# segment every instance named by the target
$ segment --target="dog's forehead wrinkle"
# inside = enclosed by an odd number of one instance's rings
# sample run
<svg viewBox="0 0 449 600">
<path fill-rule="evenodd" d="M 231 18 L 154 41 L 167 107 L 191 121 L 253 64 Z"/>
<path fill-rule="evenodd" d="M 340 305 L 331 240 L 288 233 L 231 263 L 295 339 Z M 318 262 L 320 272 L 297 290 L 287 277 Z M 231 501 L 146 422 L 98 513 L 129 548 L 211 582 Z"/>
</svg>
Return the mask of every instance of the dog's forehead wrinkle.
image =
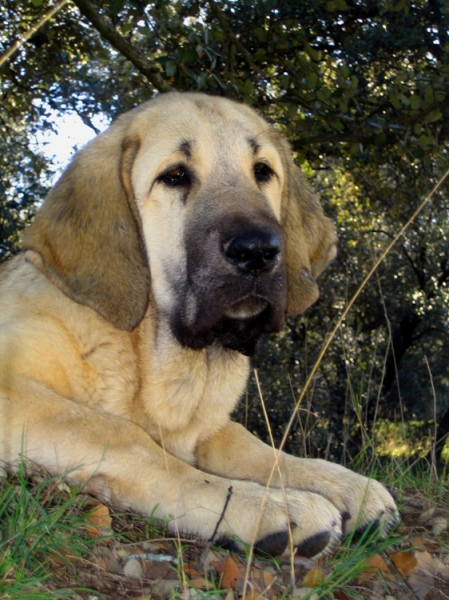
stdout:
<svg viewBox="0 0 449 600">
<path fill-rule="evenodd" d="M 253 155 L 256 155 L 258 152 L 260 148 L 260 146 L 258 142 L 257 142 L 255 138 L 249 138 L 248 141 L 253 153 Z"/>
<path fill-rule="evenodd" d="M 192 155 L 192 141 L 187 139 L 185 139 L 180 143 L 179 148 L 179 152 L 183 154 L 187 159 L 190 159 Z"/>
</svg>

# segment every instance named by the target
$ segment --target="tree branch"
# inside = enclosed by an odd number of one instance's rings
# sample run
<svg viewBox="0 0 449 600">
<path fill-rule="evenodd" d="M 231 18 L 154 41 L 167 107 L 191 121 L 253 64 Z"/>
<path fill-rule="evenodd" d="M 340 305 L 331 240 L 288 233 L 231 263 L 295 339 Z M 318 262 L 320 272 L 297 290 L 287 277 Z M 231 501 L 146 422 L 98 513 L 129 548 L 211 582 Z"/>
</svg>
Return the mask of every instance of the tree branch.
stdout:
<svg viewBox="0 0 449 600">
<path fill-rule="evenodd" d="M 37 32 L 40 27 L 41 27 L 64 6 L 69 0 L 60 0 L 57 4 L 44 14 L 41 18 L 36 24 L 32 26 L 23 34 L 21 38 L 14 43 L 9 49 L 0 56 L 0 66 L 2 66 L 25 42 Z"/>
<path fill-rule="evenodd" d="M 216 3 L 214 0 L 207 0 L 211 10 L 212 16 L 216 18 L 229 40 L 234 44 L 250 67 L 261 76 L 265 78 L 266 76 L 262 70 L 255 63 L 252 56 L 236 36 L 233 32 L 224 13 Z"/>
<path fill-rule="evenodd" d="M 374 143 L 375 135 L 368 135 L 353 133 L 340 133 L 332 134 L 326 133 L 326 134 L 297 139 L 290 143 L 294 150 L 302 150 L 308 146 L 323 143 L 330 143 L 332 144 L 344 142 L 349 143 L 355 143 L 370 144 Z"/>
<path fill-rule="evenodd" d="M 173 91 L 173 88 L 164 80 L 158 67 L 141 54 L 143 52 L 137 49 L 125 38 L 121 35 L 108 19 L 99 14 L 94 4 L 88 0 L 73 0 L 80 11 L 97 30 L 113 47 L 130 61 L 142 75 L 144 75 L 148 80 L 159 92 L 164 93 Z"/>
</svg>

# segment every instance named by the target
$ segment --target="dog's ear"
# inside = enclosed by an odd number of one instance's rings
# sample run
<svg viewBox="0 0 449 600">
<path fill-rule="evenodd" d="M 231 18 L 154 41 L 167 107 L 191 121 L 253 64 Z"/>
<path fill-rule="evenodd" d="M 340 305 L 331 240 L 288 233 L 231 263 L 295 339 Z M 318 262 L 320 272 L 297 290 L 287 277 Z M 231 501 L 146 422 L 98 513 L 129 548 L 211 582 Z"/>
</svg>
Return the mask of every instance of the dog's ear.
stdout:
<svg viewBox="0 0 449 600">
<path fill-rule="evenodd" d="M 287 314 L 294 315 L 303 311 L 316 301 L 319 296 L 319 291 L 316 278 L 335 257 L 337 239 L 334 225 L 329 218 L 325 216 L 319 200 L 309 186 L 300 170 L 293 161 L 288 144 L 282 140 L 282 152 L 285 171 L 285 181 L 283 193 L 282 218 L 284 234 L 287 275 Z"/>
<path fill-rule="evenodd" d="M 79 152 L 47 197 L 34 222 L 24 233 L 24 247 L 27 259 L 36 266 L 68 296 L 77 302 L 90 307 L 115 326 L 125 330 L 132 330 L 142 319 L 147 307 L 150 287 L 148 262 L 141 224 L 131 185 L 131 169 L 140 145 L 139 138 L 124 138 L 117 129 L 100 136 Z"/>
</svg>

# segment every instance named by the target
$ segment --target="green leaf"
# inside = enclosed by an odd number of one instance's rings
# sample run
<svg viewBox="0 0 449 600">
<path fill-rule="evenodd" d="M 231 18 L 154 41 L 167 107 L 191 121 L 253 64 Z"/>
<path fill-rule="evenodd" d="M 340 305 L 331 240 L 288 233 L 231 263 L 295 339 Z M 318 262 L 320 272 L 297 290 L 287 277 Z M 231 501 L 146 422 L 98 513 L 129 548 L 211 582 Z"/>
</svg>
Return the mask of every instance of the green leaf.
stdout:
<svg viewBox="0 0 449 600">
<path fill-rule="evenodd" d="M 317 82 L 318 84 L 319 79 L 318 75 L 314 72 L 313 72 L 309 74 L 307 78 L 307 87 L 308 89 L 312 89 L 316 88 Z"/>
<path fill-rule="evenodd" d="M 316 91 L 316 98 L 322 102 L 326 102 L 328 100 L 332 93 L 330 89 L 325 87 L 323 87 Z"/>
<path fill-rule="evenodd" d="M 310 44 L 306 43 L 304 45 L 304 49 L 305 53 L 309 56 L 311 60 L 317 62 L 319 61 L 321 57 L 321 53 L 310 46 Z"/>
<path fill-rule="evenodd" d="M 386 144 L 387 140 L 385 132 L 381 132 L 381 133 L 376 134 L 374 140 L 375 146 L 378 147 L 384 146 Z"/>
<path fill-rule="evenodd" d="M 350 146 L 350 155 L 353 156 L 359 156 L 362 152 L 361 144 L 359 143 L 351 143 Z"/>
<path fill-rule="evenodd" d="M 131 31 L 133 27 L 132 23 L 126 23 L 121 27 L 121 31 L 123 35 L 125 35 Z"/>
<path fill-rule="evenodd" d="M 422 147 L 426 147 L 434 144 L 435 142 L 435 138 L 424 134 L 419 137 L 419 142 Z"/>
<path fill-rule="evenodd" d="M 342 122 L 339 120 L 334 120 L 331 122 L 331 126 L 338 131 L 340 131 L 344 130 L 344 126 Z"/>
<path fill-rule="evenodd" d="M 406 72 L 404 71 L 402 71 L 396 76 L 393 82 L 396 85 L 403 83 L 407 78 L 408 76 Z"/>
<path fill-rule="evenodd" d="M 183 64 L 186 64 L 196 59 L 197 58 L 197 54 L 196 50 L 192 47 L 187 47 L 182 50 L 180 62 Z"/>
<path fill-rule="evenodd" d="M 395 109 L 399 109 L 401 105 L 397 92 L 389 92 L 388 94 L 388 98 L 390 102 Z"/>
<path fill-rule="evenodd" d="M 345 79 L 349 77 L 350 72 L 349 67 L 345 64 L 343 64 L 340 68 L 340 72 L 341 74 Z"/>
<path fill-rule="evenodd" d="M 208 74 L 207 72 L 203 72 L 199 75 L 198 80 L 198 89 L 200 90 L 204 88 L 206 84 L 208 76 Z"/>
<path fill-rule="evenodd" d="M 247 79 L 244 84 L 242 90 L 243 95 L 248 96 L 253 92 L 254 88 L 254 86 L 251 80 L 249 79 Z"/>
<path fill-rule="evenodd" d="M 112 0 L 111 4 L 110 5 L 110 13 L 113 15 L 118 15 L 118 13 L 122 10 L 125 3 L 125 0 Z M 36 0 L 32 0 L 34 5 Z"/>
<path fill-rule="evenodd" d="M 291 119 L 295 118 L 298 112 L 298 108 L 296 104 L 289 104 L 287 108 L 287 115 L 289 119 Z"/>
<path fill-rule="evenodd" d="M 265 29 L 258 27 L 254 29 L 253 32 L 257 39 L 262 42 L 266 40 L 267 35 L 267 31 Z"/>
<path fill-rule="evenodd" d="M 443 115 L 442 116 L 442 112 L 438 109 L 434 109 L 425 117 L 425 121 L 431 123 L 431 122 L 435 122 L 441 119 Z"/>
<path fill-rule="evenodd" d="M 411 95 L 409 99 L 410 105 L 410 106 L 413 110 L 417 110 L 421 107 L 422 103 L 422 99 L 417 95 Z"/>
<path fill-rule="evenodd" d="M 426 102 L 430 104 L 431 103 L 433 102 L 434 96 L 432 85 L 428 84 L 425 86 L 424 97 Z"/>
<path fill-rule="evenodd" d="M 172 76 L 176 73 L 177 67 L 176 63 L 175 62 L 171 60 L 167 60 L 167 61 L 165 64 L 165 69 L 166 75 L 170 77 Z"/>
</svg>

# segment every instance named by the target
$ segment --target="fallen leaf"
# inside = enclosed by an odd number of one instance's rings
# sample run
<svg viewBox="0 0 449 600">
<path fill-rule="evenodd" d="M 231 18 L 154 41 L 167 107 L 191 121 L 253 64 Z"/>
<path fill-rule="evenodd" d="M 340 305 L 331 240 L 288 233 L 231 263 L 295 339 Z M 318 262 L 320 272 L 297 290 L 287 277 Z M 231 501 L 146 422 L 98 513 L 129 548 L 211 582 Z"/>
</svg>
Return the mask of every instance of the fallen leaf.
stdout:
<svg viewBox="0 0 449 600">
<path fill-rule="evenodd" d="M 111 527 L 112 523 L 112 519 L 107 506 L 103 504 L 100 504 L 93 508 L 86 520 L 91 524 L 86 526 L 86 531 L 89 537 L 93 539 L 104 537 L 110 537 L 112 533 Z"/>
<path fill-rule="evenodd" d="M 429 539 L 421 536 L 412 539 L 412 546 L 418 550 L 425 550 L 434 551 L 439 550 L 440 544 L 434 540 Z"/>
<path fill-rule="evenodd" d="M 380 572 L 386 574 L 390 574 L 390 570 L 384 560 L 380 554 L 375 554 L 370 557 L 363 563 L 363 567 L 358 577 L 357 581 L 360 585 L 365 581 L 373 578 Z"/>
<path fill-rule="evenodd" d="M 275 579 L 275 575 L 269 571 L 265 570 L 264 569 L 261 573 L 262 578 L 264 586 L 267 588 L 271 586 L 274 583 Z"/>
<path fill-rule="evenodd" d="M 143 561 L 143 576 L 147 579 L 154 581 L 160 578 L 166 578 L 168 574 L 172 571 L 171 567 L 169 563 L 153 563 L 149 561 Z"/>
<path fill-rule="evenodd" d="M 432 527 L 432 533 L 435 535 L 439 535 L 444 532 L 447 528 L 448 526 L 448 522 L 446 518 L 439 516 L 441 517 L 436 517 L 431 521 Z"/>
<path fill-rule="evenodd" d="M 189 581 L 189 585 L 193 587 L 193 588 L 208 589 L 209 584 L 207 580 L 201 577 L 197 577 Z"/>
<path fill-rule="evenodd" d="M 335 600 L 350 600 L 350 598 L 343 589 L 339 588 L 334 592 L 334 596 Z"/>
<path fill-rule="evenodd" d="M 407 578 L 407 583 L 411 590 L 412 589 L 418 599 L 419 600 L 424 600 L 427 593 L 433 586 L 434 582 L 433 577 L 424 576 L 420 573 L 414 570 Z"/>
<path fill-rule="evenodd" d="M 435 507 L 433 507 L 425 511 L 418 517 L 417 522 L 420 524 L 422 524 L 429 520 L 433 515 L 435 511 Z"/>
<path fill-rule="evenodd" d="M 390 555 L 390 558 L 395 566 L 398 570 L 401 575 L 405 577 L 409 573 L 417 566 L 418 562 L 414 555 L 409 552 L 395 552 Z"/>
<path fill-rule="evenodd" d="M 128 576 L 140 578 L 142 577 L 142 566 L 139 560 L 135 559 L 130 559 L 132 560 L 127 561 L 123 569 L 124 574 Z"/>
<path fill-rule="evenodd" d="M 314 588 L 320 585 L 324 580 L 324 574 L 322 570 L 318 567 L 314 567 L 308 571 L 303 579 L 302 583 L 302 587 Z"/>
<path fill-rule="evenodd" d="M 222 578 L 221 582 L 222 588 L 226 589 L 231 588 L 235 590 L 236 586 L 238 580 L 244 577 L 243 573 L 240 571 L 233 558 L 234 557 L 229 557 L 223 562 L 222 573 Z"/>
<path fill-rule="evenodd" d="M 440 559 L 434 556 L 427 552 L 416 552 L 415 555 L 417 562 L 418 568 L 427 574 L 435 575 L 448 581 L 449 581 L 449 566 L 444 564 Z"/>
<path fill-rule="evenodd" d="M 172 593 L 175 588 L 181 587 L 180 581 L 176 580 L 171 580 L 161 579 L 155 583 L 152 589 L 153 593 L 152 597 L 156 596 L 160 596 L 164 597 L 167 596 L 172 597 Z"/>
<path fill-rule="evenodd" d="M 184 572 L 185 572 L 188 577 L 201 577 L 201 573 L 191 565 L 189 564 L 185 564 L 183 567 Z"/>
</svg>

